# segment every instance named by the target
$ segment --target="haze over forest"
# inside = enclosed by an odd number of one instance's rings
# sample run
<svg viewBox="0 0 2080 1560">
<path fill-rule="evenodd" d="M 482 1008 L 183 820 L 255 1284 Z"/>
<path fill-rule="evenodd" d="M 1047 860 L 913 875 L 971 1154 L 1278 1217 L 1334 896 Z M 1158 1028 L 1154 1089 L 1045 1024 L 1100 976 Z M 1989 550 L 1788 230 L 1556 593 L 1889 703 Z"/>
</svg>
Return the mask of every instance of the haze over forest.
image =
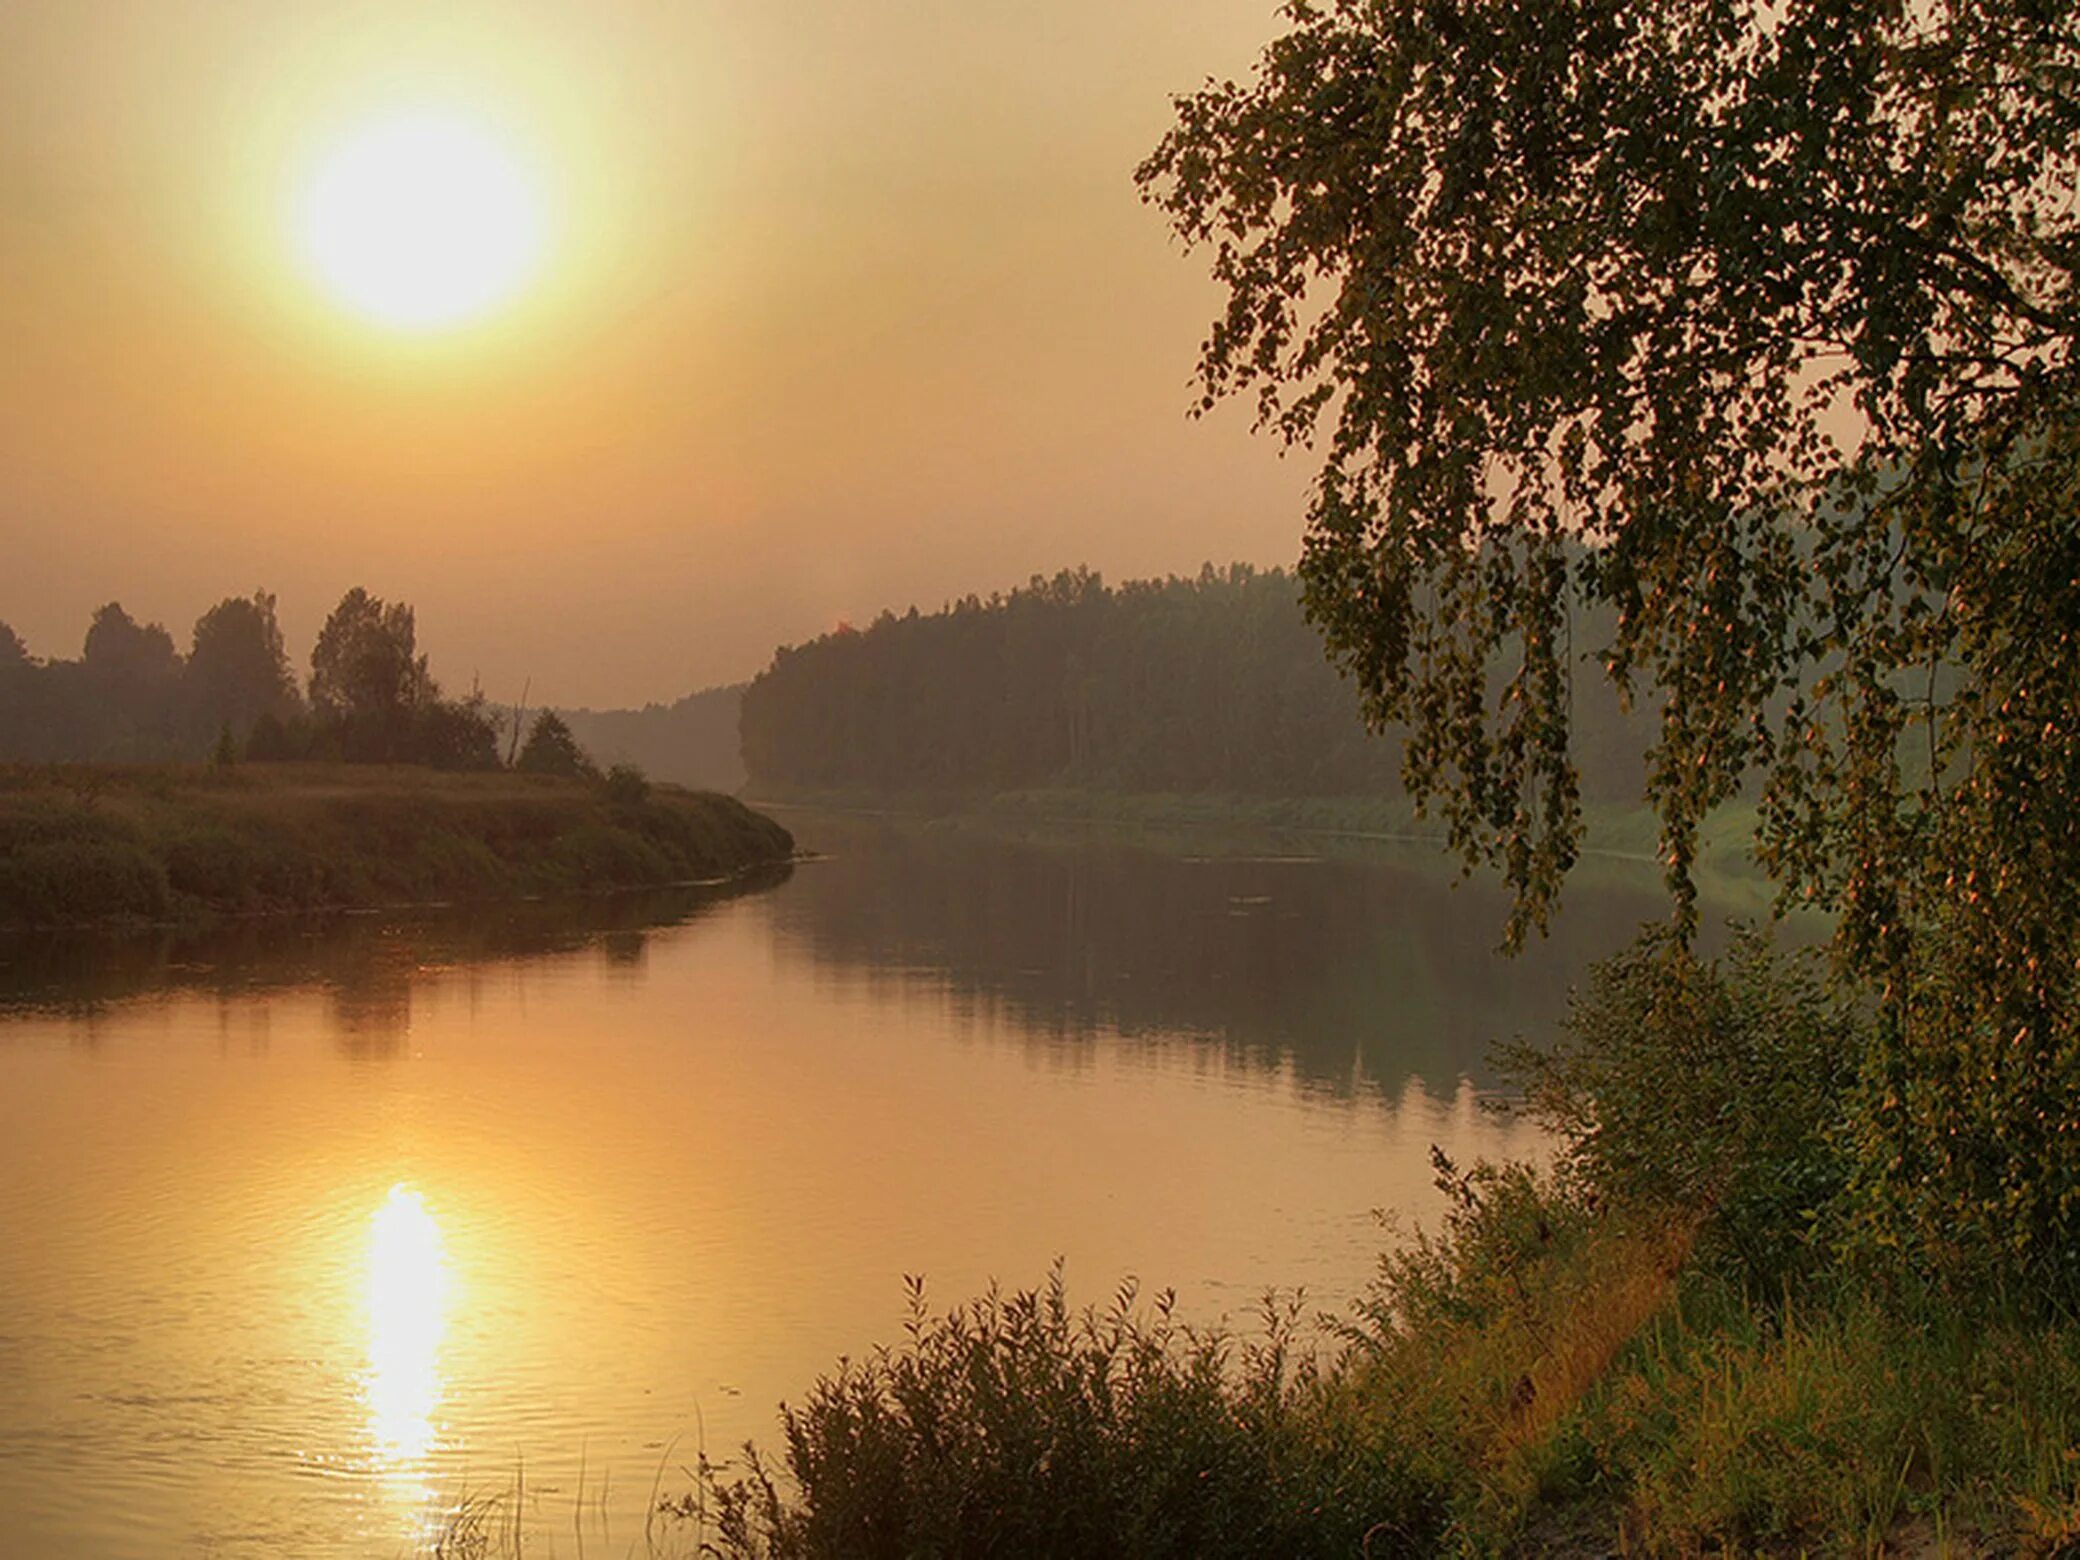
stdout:
<svg viewBox="0 0 2080 1560">
<path fill-rule="evenodd" d="M 1029 8 L 911 4 L 835 9 L 798 0 L 748 7 L 470 2 L 429 15 L 396 0 L 341 10 L 304 0 L 112 0 L 0 11 L 0 532 L 8 559 L 4 615 L 38 656 L 76 656 L 82 623 L 113 598 L 140 620 L 182 624 L 226 592 L 274 591 L 289 644 L 306 645 L 346 584 L 418 606 L 433 660 L 455 684 L 564 705 L 631 706 L 753 676 L 773 649 L 913 601 L 928 608 L 1081 561 L 1115 579 L 1195 569 L 1203 559 L 1290 563 L 1305 469 L 1252 438 L 1239 409 L 1188 422 L 1190 355 L 1217 297 L 1139 202 L 1129 174 L 1167 124 L 1169 96 L 1247 66 L 1273 19 L 1264 0 L 1160 0 L 1124 10 L 1092 0 Z M 552 196 L 559 244 L 519 307 L 457 332 L 401 337 L 343 318 L 284 254 L 278 209 L 313 139 L 370 101 L 430 93 L 467 103 L 509 134 Z"/>
</svg>

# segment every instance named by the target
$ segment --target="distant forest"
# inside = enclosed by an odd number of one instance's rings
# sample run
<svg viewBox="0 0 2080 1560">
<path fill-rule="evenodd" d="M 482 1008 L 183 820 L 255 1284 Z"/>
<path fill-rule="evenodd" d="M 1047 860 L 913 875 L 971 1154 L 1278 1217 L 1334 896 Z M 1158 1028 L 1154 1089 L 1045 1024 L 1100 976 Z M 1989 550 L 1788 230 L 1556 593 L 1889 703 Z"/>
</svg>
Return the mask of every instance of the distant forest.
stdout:
<svg viewBox="0 0 2080 1560">
<path fill-rule="evenodd" d="M 976 794 L 1047 788 L 1281 796 L 1389 796 L 1399 793 L 1399 744 L 1366 731 L 1353 690 L 1331 667 L 1285 571 L 1207 565 L 1197 576 L 1108 584 L 1088 569 L 1069 570 L 1001 595 L 966 597 L 935 612 L 884 613 L 863 631 L 848 627 L 778 652 L 752 684 L 713 688 L 644 709 L 540 711 L 523 745 L 513 743 L 512 715 L 475 693 L 450 698 L 430 673 L 411 606 L 349 590 L 324 624 L 301 683 L 286 653 L 272 595 L 226 598 L 195 621 L 185 652 L 162 624 L 137 622 L 116 602 L 96 611 L 78 658 L 39 660 L 0 622 L 0 761 L 136 762 L 319 759 L 596 773 L 595 764 L 635 766 L 658 778 L 705 789 Z M 1626 805 L 1639 800 L 1648 722 L 1622 713 L 1601 676 L 1579 679 L 1574 721 L 1585 798 Z"/>
<path fill-rule="evenodd" d="M 554 716 L 538 717 L 524 747 L 510 741 L 510 721 L 477 691 L 456 699 L 445 695 L 417 646 L 414 609 L 356 588 L 347 592 L 327 619 L 312 649 L 308 681 L 300 685 L 288 658 L 272 594 L 226 598 L 195 621 L 185 654 L 163 624 L 138 622 L 117 602 L 94 613 L 78 659 L 35 659 L 12 628 L 0 622 L 0 760 L 115 763 L 318 759 L 349 762 L 410 763 L 453 769 L 488 769 L 516 759 L 516 767 L 572 774 L 590 771 L 589 763 Z"/>
<path fill-rule="evenodd" d="M 1089 569 L 1069 570 L 986 600 L 971 595 L 936 612 L 885 613 L 863 631 L 847 627 L 779 653 L 743 695 L 742 752 L 753 790 L 1001 791 L 1053 787 L 1303 796 L 1391 794 L 1399 790 L 1400 745 L 1367 732 L 1352 688 L 1328 665 L 1319 633 L 1303 618 L 1295 580 L 1283 571 L 1208 565 L 1196 577 L 1133 581 L 1111 588 Z M 1623 713 L 1602 677 L 1582 677 L 1575 718 L 1583 794 L 1590 799 L 1630 804 L 1640 799 L 1649 724 Z"/>
<path fill-rule="evenodd" d="M 557 711 L 584 749 L 602 765 L 624 764 L 636 766 L 653 778 L 692 787 L 733 793 L 743 786 L 746 776 L 739 745 L 739 712 L 744 684 L 700 690 L 668 705 L 650 704 L 638 709 L 563 708 Z"/>
</svg>

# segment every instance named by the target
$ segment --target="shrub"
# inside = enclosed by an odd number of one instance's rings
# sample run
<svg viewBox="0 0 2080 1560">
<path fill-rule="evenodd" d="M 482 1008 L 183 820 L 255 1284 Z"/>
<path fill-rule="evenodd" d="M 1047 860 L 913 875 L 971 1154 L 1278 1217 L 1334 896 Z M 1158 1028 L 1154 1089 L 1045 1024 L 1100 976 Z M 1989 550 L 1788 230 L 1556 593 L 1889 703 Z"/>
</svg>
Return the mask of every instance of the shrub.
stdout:
<svg viewBox="0 0 2080 1560">
<path fill-rule="evenodd" d="M 555 711 L 544 710 L 537 718 L 517 756 L 514 767 L 522 772 L 555 775 L 570 778 L 590 778 L 597 774 L 596 766 L 577 741 L 567 724 Z"/>
<path fill-rule="evenodd" d="M 1105 1312 L 1070 1310 L 1058 1268 L 1043 1289 L 986 1297 L 933 1317 L 914 1279 L 905 1342 L 822 1377 L 800 1407 L 782 1408 L 787 1453 L 784 1473 L 747 1446 L 744 1472 L 704 1466 L 704 1484 L 671 1509 L 712 1529 L 715 1552 L 735 1557 L 1046 1555 L 1344 1556 L 1358 1553 L 1375 1528 L 1414 1542 L 1434 1538 L 1442 1508 L 1436 1492 L 1380 1443 L 1363 1417 L 1342 1413 L 1311 1357 L 1294 1353 L 1294 1309 L 1265 1306 L 1265 1338 L 1250 1345 L 1177 1323 L 1167 1293 L 1144 1313 L 1127 1285 Z"/>
<path fill-rule="evenodd" d="M 603 781 L 604 793 L 609 801 L 620 806 L 639 806 L 649 798 L 651 788 L 646 776 L 640 768 L 632 764 L 620 763 L 614 765 L 607 771 Z"/>
<path fill-rule="evenodd" d="M 1551 1050 L 1505 1047 L 1502 1063 L 1524 1086 L 1523 1110 L 1557 1133 L 1562 1179 L 1590 1205 L 1691 1210 L 1703 1215 L 1699 1253 L 1773 1289 L 1805 1255 L 1816 1218 L 1837 1210 L 1848 1167 L 1838 1131 L 1865 1044 L 1849 1011 L 1828 996 L 1811 957 L 1776 954 L 1759 934 L 1744 930 L 1723 960 L 1703 961 L 1665 932 L 1654 932 L 1598 967 L 1571 1005 L 1563 1041 Z"/>
</svg>

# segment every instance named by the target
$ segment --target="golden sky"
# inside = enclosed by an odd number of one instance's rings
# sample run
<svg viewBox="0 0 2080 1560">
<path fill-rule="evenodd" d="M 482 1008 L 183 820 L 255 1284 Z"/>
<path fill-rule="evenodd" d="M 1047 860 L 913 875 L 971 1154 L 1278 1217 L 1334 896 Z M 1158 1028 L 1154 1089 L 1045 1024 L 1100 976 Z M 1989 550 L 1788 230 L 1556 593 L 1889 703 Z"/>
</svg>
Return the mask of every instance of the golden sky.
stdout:
<svg viewBox="0 0 2080 1560">
<path fill-rule="evenodd" d="M 299 665 L 322 614 L 349 584 L 412 601 L 443 680 L 557 703 L 636 703 L 755 673 L 778 642 L 1081 562 L 1115 577 L 1295 557 L 1307 467 L 1251 437 L 1241 408 L 1188 422 L 1189 372 L 1218 295 L 1134 193 L 1130 172 L 1166 127 L 1169 95 L 1244 69 L 1277 27 L 1271 0 L 522 0 L 433 6 L 378 0 L 7 0 L 0 14 L 0 611 L 40 655 L 76 655 L 91 608 L 112 597 L 177 633 L 221 595 L 274 589 Z M 454 329 L 401 332 L 353 314 L 322 289 L 297 251 L 294 211 L 315 167 L 344 132 L 403 103 L 452 110 L 491 128 L 539 197 L 545 249 L 530 282 L 505 305 Z"/>
</svg>

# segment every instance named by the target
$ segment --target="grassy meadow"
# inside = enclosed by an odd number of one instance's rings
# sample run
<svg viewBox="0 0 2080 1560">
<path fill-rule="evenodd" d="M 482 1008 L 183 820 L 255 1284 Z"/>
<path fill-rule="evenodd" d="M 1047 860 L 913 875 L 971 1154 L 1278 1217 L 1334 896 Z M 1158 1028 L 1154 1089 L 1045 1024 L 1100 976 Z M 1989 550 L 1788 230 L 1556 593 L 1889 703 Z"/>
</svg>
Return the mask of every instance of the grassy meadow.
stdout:
<svg viewBox="0 0 2080 1560">
<path fill-rule="evenodd" d="M 629 888 L 724 877 L 789 857 L 794 847 L 788 831 L 730 796 L 643 784 L 626 775 L 604 782 L 514 773 L 456 773 L 411 767 L 290 763 L 207 767 L 12 766 L 0 769 L 0 926 L 23 928 L 369 907 Z"/>
</svg>

